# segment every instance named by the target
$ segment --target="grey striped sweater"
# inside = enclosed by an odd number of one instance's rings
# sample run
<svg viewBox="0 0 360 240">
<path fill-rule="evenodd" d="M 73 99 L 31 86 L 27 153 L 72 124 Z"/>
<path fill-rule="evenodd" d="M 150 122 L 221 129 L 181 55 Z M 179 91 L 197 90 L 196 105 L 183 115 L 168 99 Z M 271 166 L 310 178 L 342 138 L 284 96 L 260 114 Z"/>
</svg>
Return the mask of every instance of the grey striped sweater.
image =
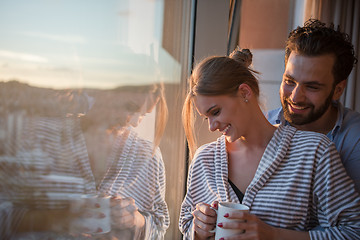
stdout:
<svg viewBox="0 0 360 240">
<path fill-rule="evenodd" d="M 268 224 L 277 227 L 301 231 L 309 231 L 311 239 L 360 239 L 360 195 L 355 191 L 353 181 L 347 176 L 338 154 L 332 142 L 324 135 L 312 132 L 299 131 L 292 127 L 280 125 L 266 148 L 253 179 L 247 189 L 242 203 L 250 207 L 250 211 Z M 182 204 L 179 223 L 180 230 L 184 235 L 184 239 L 193 239 L 192 213 L 197 203 L 204 202 L 210 204 L 214 201 L 225 201 L 240 202 L 228 182 L 228 167 L 225 137 L 221 136 L 214 142 L 204 145 L 198 149 L 189 170 L 187 192 Z M 313 229 L 320 225 L 323 231 Z"/>
</svg>

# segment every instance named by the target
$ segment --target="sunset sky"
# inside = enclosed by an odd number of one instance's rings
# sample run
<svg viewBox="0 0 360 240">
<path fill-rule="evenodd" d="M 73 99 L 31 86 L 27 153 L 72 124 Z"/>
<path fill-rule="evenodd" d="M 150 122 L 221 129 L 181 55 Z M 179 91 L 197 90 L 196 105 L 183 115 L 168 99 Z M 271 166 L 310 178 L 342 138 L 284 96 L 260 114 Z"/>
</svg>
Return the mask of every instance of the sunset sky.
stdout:
<svg viewBox="0 0 360 240">
<path fill-rule="evenodd" d="M 180 71 L 177 63 L 161 46 L 163 18 L 163 0 L 157 0 L 58 0 L 0 0 L 0 81 L 7 81 L 13 79 L 20 80 L 36 86 L 43 86 L 55 88 L 82 87 L 110 88 L 120 85 L 150 83 L 156 81 L 173 81 L 172 77 L 168 75 L 166 69 L 174 69 Z"/>
</svg>

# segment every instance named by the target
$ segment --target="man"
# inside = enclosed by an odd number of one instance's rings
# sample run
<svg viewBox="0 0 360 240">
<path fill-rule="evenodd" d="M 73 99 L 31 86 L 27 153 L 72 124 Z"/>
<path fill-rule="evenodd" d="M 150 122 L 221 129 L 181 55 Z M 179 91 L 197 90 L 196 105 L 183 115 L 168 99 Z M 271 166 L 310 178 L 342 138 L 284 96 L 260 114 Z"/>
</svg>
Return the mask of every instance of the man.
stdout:
<svg viewBox="0 0 360 240">
<path fill-rule="evenodd" d="M 360 113 L 351 110 L 342 106 L 339 100 L 346 86 L 346 81 L 354 65 L 357 61 L 354 55 L 354 49 L 347 34 L 334 30 L 334 26 L 327 27 L 320 21 L 311 19 L 304 23 L 304 27 L 299 27 L 291 32 L 286 43 L 285 58 L 285 70 L 279 92 L 281 100 L 282 108 L 275 109 L 267 113 L 268 120 L 273 124 L 291 124 L 299 129 L 318 132 L 325 134 L 334 142 L 341 156 L 343 164 L 349 176 L 354 180 L 357 191 L 360 192 Z"/>
</svg>

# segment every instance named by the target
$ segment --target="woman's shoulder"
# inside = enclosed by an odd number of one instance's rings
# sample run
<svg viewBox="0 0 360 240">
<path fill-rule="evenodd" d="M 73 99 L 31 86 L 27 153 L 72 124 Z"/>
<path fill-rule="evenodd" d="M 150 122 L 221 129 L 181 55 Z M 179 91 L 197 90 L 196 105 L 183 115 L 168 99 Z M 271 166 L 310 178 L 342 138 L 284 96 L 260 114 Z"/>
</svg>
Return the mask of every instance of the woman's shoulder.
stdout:
<svg viewBox="0 0 360 240">
<path fill-rule="evenodd" d="M 215 141 L 208 143 L 204 144 L 197 149 L 195 154 L 198 154 L 203 153 L 209 151 L 213 151 L 215 149 L 216 145 L 216 141 Z"/>
<path fill-rule="evenodd" d="M 320 159 L 325 154 L 330 153 L 332 154 L 336 152 L 336 148 L 334 144 L 326 135 L 319 133 L 311 131 L 298 130 L 294 127 L 290 126 L 284 126 L 283 131 L 285 132 L 282 138 L 286 138 L 288 140 L 285 140 L 287 148 L 291 150 L 287 153 L 293 156 L 301 156 L 305 154 L 307 156 L 313 156 L 316 158 L 308 158 L 311 159 Z M 291 134 L 288 133 L 291 132 Z"/>
<path fill-rule="evenodd" d="M 303 166 L 308 165 L 313 165 L 315 161 L 318 164 L 325 164 L 332 160 L 332 164 L 336 164 L 341 161 L 339 157 L 335 146 L 333 142 L 325 135 L 320 133 L 309 131 L 299 130 L 291 126 L 286 126 L 282 128 L 285 133 L 281 136 L 287 139 L 283 141 L 287 144 L 280 144 L 286 152 L 286 159 L 299 160 Z M 287 135 L 287 131 L 293 133 Z"/>
<path fill-rule="evenodd" d="M 219 137 L 219 138 L 212 142 L 204 144 L 197 149 L 195 153 L 193 158 L 192 165 L 214 164 L 215 159 L 217 155 L 223 151 L 226 151 L 225 146 L 225 140 L 223 136 Z"/>
<path fill-rule="evenodd" d="M 213 155 L 215 152 L 220 150 L 222 144 L 225 144 L 225 140 L 223 136 L 220 137 L 216 139 L 216 140 L 209 143 L 204 144 L 197 149 L 195 153 L 194 158 L 199 156 L 206 155 Z"/>
<path fill-rule="evenodd" d="M 284 126 L 283 124 L 282 126 L 284 129 L 284 131 L 289 131 L 294 132 L 292 139 L 293 141 L 302 142 L 307 143 L 305 142 L 314 143 L 321 143 L 327 145 L 331 144 L 332 143 L 330 139 L 324 134 L 312 131 L 300 130 L 295 128 L 295 127 L 288 125 Z"/>
</svg>

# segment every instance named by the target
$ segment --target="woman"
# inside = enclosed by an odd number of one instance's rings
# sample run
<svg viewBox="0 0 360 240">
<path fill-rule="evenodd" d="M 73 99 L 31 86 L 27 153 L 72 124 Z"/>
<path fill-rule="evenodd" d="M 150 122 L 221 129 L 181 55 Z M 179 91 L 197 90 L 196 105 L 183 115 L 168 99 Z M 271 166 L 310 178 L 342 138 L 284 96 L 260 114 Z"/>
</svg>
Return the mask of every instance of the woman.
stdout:
<svg viewBox="0 0 360 240">
<path fill-rule="evenodd" d="M 10 82 L 4 84 L 3 89 L 8 89 L 0 95 L 6 99 L 18 100 L 3 102 L 0 114 L 3 123 L 0 127 L 0 132 L 7 133 L 0 136 L 1 149 L 0 160 L 0 174 L 2 178 L 0 185 L 0 239 L 73 239 L 68 233 L 72 214 L 69 210 L 69 196 L 79 196 L 83 194 L 102 194 L 111 196 L 112 231 L 108 234 L 99 236 L 103 239 L 162 239 L 169 224 L 169 216 L 165 198 L 165 168 L 158 145 L 166 123 L 167 111 L 162 85 L 133 86 L 107 90 L 87 89 L 87 93 L 75 91 L 71 92 L 32 87 L 21 83 Z M 142 117 L 153 110 L 156 105 L 157 118 L 154 143 L 141 138 L 134 129 L 140 122 Z M 74 238 L 94 238 L 91 234 L 83 234 L 80 230 L 70 229 L 76 233 Z M 22 101 L 22 96 L 31 96 Z"/>
<path fill-rule="evenodd" d="M 185 101 L 183 111 L 183 122 L 193 160 L 189 170 L 187 192 L 182 204 L 179 225 L 185 239 L 211 239 L 214 235 L 211 231 L 217 225 L 224 228 L 237 228 L 244 229 L 246 233 L 229 239 L 360 239 L 360 197 L 354 188 L 354 184 L 347 176 L 334 146 L 324 135 L 311 132 L 299 131 L 292 127 L 283 125 L 276 127 L 267 122 L 258 104 L 259 88 L 253 70 L 249 69 L 252 56 L 249 50 L 237 49 L 228 57 L 209 57 L 197 65 L 189 79 L 190 90 Z M 215 141 L 196 149 L 193 130 L 194 114 L 193 104 L 201 116 L 207 117 L 210 131 L 219 131 L 224 134 Z M 227 216 L 228 218 L 246 220 L 241 223 L 216 223 L 216 213 L 210 206 L 217 208 L 217 201 L 241 202 L 250 208 L 250 212 L 238 212 Z M 320 224 L 324 231 L 313 229 Z"/>
</svg>

